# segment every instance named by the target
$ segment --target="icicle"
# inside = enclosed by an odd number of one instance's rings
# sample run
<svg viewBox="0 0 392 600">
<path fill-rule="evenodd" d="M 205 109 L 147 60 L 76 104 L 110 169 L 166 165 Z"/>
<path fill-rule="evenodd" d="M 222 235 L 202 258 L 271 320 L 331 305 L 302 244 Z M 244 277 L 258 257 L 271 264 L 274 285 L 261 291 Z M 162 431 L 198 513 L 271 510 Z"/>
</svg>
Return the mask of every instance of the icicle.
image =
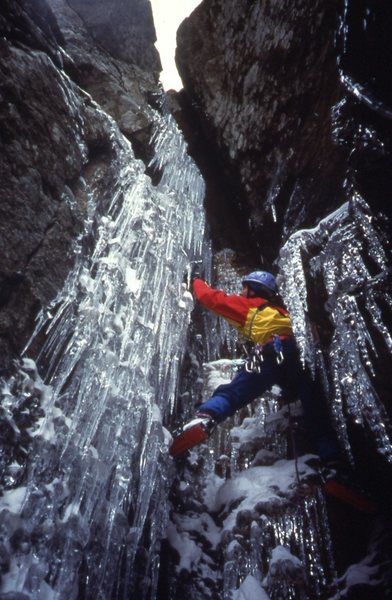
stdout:
<svg viewBox="0 0 392 600">
<path fill-rule="evenodd" d="M 109 208 L 86 223 L 87 234 L 97 233 L 91 253 L 79 252 L 74 269 L 69 275 L 63 290 L 39 319 L 35 337 L 45 330 L 46 340 L 39 357 L 39 363 L 47 372 L 50 392 L 41 403 L 45 421 L 31 433 L 33 447 L 28 464 L 27 487 L 23 496 L 23 526 L 32 532 L 45 520 L 47 529 L 38 535 L 37 542 L 48 547 L 59 539 L 55 555 L 43 552 L 40 567 L 55 595 L 75 597 L 76 577 L 83 559 L 90 593 L 109 598 L 120 580 L 129 588 L 122 591 L 123 595 L 131 595 L 135 584 L 134 561 L 143 548 L 143 530 L 150 513 L 149 534 L 152 565 L 166 521 L 167 507 L 156 505 L 156 498 L 165 498 L 169 479 L 165 462 L 167 438 L 161 416 L 172 406 L 193 303 L 182 284 L 184 274 L 193 260 L 200 260 L 204 247 L 203 180 L 188 154 L 184 140 L 172 118 L 156 116 L 154 141 L 156 152 L 154 163 L 162 172 L 161 182 L 155 188 L 144 174 L 144 165 L 134 159 L 130 144 L 113 128 L 113 142 L 116 147 L 118 175 Z M 16 557 L 19 571 L 28 570 L 33 555 L 26 551 L 25 557 Z M 90 197 L 99 210 L 100 202 L 91 189 Z M 21 582 L 18 591 L 32 591 Z M 128 572 L 121 573 L 121 560 Z M 210 264 L 208 251 L 205 260 Z"/>
<path fill-rule="evenodd" d="M 350 449 L 346 428 L 345 410 L 359 424 L 368 426 L 372 431 L 379 452 L 392 462 L 392 447 L 389 433 L 390 425 L 385 409 L 378 397 L 372 381 L 376 371 L 375 361 L 378 357 L 374 335 L 376 331 L 382 338 L 388 351 L 392 351 L 391 336 L 381 309 L 379 289 L 387 277 L 387 260 L 384 249 L 374 226 L 372 216 L 365 201 L 356 193 L 350 201 L 321 222 L 317 228 L 298 232 L 291 237 L 281 251 L 280 265 L 284 273 L 281 289 L 291 313 L 296 334 L 304 359 L 314 371 L 317 365 L 323 369 L 323 377 L 339 436 L 349 456 Z M 322 359 L 307 316 L 307 301 L 306 284 L 311 285 L 311 280 L 316 277 L 323 282 L 328 299 L 324 307 L 334 327 L 333 337 L 326 358 Z M 333 377 L 327 382 L 326 370 L 320 365 L 327 361 Z M 383 302 L 391 302 L 387 297 L 382 297 Z"/>
</svg>

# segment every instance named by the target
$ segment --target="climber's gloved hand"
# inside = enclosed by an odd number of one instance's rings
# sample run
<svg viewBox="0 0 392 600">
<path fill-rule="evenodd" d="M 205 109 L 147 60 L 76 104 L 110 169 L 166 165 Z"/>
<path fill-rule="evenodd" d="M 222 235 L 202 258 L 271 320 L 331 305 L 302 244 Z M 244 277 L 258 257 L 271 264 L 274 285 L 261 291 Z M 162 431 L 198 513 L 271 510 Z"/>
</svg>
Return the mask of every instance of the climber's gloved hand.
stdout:
<svg viewBox="0 0 392 600">
<path fill-rule="evenodd" d="M 196 261 L 198 262 L 192 262 L 184 273 L 183 279 L 183 283 L 186 284 L 187 288 L 192 291 L 192 283 L 194 279 L 202 278 L 201 265 L 201 261 Z"/>
<path fill-rule="evenodd" d="M 191 272 L 190 279 L 192 281 L 195 279 L 202 279 L 203 277 L 202 278 L 201 264 L 199 263 L 193 263 L 191 268 Z"/>
</svg>

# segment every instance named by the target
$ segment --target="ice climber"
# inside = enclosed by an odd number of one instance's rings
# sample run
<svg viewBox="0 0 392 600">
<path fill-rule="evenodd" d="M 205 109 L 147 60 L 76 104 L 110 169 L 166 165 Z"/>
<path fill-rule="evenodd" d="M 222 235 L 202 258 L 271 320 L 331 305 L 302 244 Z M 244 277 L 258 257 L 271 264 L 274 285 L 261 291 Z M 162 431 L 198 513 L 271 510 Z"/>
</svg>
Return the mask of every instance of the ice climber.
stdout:
<svg viewBox="0 0 392 600">
<path fill-rule="evenodd" d="M 174 440 L 170 450 L 172 456 L 176 456 L 188 449 L 206 440 L 217 425 L 277 384 L 300 400 L 302 404 L 304 424 L 314 447 L 322 462 L 327 462 L 335 458 L 338 449 L 324 404 L 314 389 L 313 381 L 309 373 L 303 368 L 294 336 L 289 313 L 283 306 L 279 296 L 275 277 L 271 273 L 263 271 L 254 271 L 242 279 L 242 293 L 229 295 L 224 292 L 213 288 L 200 278 L 193 279 L 192 284 L 194 296 L 206 308 L 224 318 L 251 342 L 252 348 L 245 363 L 230 383 L 219 386 L 208 400 L 201 404 L 195 417 L 183 427 L 179 434 Z"/>
</svg>

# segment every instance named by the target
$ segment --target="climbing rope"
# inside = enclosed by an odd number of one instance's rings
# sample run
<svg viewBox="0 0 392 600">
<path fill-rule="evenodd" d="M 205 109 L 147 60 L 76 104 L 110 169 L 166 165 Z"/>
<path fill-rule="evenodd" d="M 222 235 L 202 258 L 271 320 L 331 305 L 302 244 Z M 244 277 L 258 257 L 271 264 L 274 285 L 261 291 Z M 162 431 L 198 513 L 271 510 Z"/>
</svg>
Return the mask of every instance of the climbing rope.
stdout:
<svg viewBox="0 0 392 600">
<path fill-rule="evenodd" d="M 287 406 L 288 406 L 288 413 L 289 431 L 290 439 L 293 451 L 294 457 L 295 470 L 297 482 L 299 484 L 301 483 L 298 466 L 298 456 L 296 446 L 294 433 L 292 421 L 292 415 L 290 407 L 291 402 L 289 402 Z"/>
</svg>

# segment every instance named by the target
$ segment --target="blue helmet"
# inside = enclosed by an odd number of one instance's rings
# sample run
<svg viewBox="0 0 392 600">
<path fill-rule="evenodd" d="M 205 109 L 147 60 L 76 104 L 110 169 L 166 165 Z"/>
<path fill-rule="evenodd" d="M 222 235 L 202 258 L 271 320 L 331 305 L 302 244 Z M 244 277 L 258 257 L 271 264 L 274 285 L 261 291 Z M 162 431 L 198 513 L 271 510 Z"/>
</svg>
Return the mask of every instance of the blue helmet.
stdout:
<svg viewBox="0 0 392 600">
<path fill-rule="evenodd" d="M 255 271 L 244 277 L 242 281 L 243 284 L 247 284 L 255 293 L 261 292 L 265 290 L 273 294 L 277 293 L 277 285 L 275 277 L 271 273 L 264 271 Z"/>
</svg>

